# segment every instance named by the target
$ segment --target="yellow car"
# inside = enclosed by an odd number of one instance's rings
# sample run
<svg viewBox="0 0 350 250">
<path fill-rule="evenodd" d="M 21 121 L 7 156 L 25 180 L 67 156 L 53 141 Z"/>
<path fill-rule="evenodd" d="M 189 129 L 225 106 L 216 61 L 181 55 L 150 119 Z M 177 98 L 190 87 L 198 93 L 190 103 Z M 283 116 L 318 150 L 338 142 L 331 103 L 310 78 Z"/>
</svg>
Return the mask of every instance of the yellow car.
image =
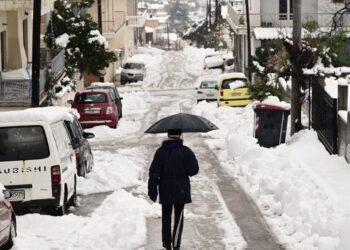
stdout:
<svg viewBox="0 0 350 250">
<path fill-rule="evenodd" d="M 252 103 L 252 98 L 249 93 L 247 85 L 249 84 L 247 77 L 243 73 L 237 72 L 232 73 L 226 73 L 219 76 L 218 84 L 219 88 L 218 102 L 218 106 L 229 106 L 234 107 L 245 106 Z"/>
</svg>

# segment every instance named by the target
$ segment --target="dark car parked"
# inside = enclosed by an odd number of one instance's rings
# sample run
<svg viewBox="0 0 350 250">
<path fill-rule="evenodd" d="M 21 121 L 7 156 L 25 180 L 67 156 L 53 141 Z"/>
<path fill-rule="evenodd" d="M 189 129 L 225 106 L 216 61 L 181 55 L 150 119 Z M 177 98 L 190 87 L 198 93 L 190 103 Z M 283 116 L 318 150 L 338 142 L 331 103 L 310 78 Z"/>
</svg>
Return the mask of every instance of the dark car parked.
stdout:
<svg viewBox="0 0 350 250">
<path fill-rule="evenodd" d="M 77 171 L 79 176 L 85 177 L 86 173 L 89 173 L 92 169 L 94 165 L 94 160 L 90 145 L 87 139 L 94 138 L 94 134 L 92 133 L 84 132 L 79 121 L 75 118 L 73 122 L 65 121 L 65 124 L 69 133 L 70 138 L 72 143 L 72 145 L 75 151 L 77 166 Z"/>
<path fill-rule="evenodd" d="M 119 117 L 117 118 L 121 118 L 122 116 L 122 103 L 123 97 L 121 97 L 116 86 L 115 87 L 114 83 L 104 82 L 94 82 L 90 84 L 92 85 L 88 87 L 85 89 L 100 88 L 105 89 L 109 89 L 114 93 L 111 93 L 112 98 L 116 103 L 118 109 L 118 113 Z"/>
<path fill-rule="evenodd" d="M 0 249 L 11 249 L 14 243 L 13 239 L 17 236 L 16 225 L 17 227 L 16 220 L 16 216 L 12 206 L 8 199 L 11 199 L 11 194 L 8 190 L 3 190 L 4 198 L 5 199 L 0 200 Z"/>
</svg>

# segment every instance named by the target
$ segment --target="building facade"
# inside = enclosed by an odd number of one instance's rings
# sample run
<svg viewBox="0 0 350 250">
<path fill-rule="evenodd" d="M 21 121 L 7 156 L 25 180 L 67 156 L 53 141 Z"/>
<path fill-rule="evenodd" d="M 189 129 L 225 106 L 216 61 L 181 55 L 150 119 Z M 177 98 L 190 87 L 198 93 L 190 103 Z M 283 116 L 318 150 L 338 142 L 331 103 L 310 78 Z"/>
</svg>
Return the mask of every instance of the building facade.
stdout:
<svg viewBox="0 0 350 250">
<path fill-rule="evenodd" d="M 146 18 L 141 15 L 138 15 L 137 8 L 138 4 L 138 0 L 101 0 L 94 3 L 94 4 L 88 11 L 92 16 L 96 22 L 99 22 L 99 14 L 100 16 L 102 31 L 102 35 L 107 39 L 109 46 L 109 50 L 116 53 L 118 61 L 109 65 L 109 66 L 101 76 L 85 75 L 85 85 L 88 86 L 91 82 L 104 80 L 102 81 L 111 82 L 116 81 L 116 73 L 125 61 L 134 54 L 139 42 L 139 38 L 140 30 L 144 29 Z M 98 4 L 101 4 L 99 9 Z M 98 12 L 101 8 L 101 13 Z"/>
<path fill-rule="evenodd" d="M 252 54 L 254 55 L 256 48 L 260 46 L 262 39 L 277 39 L 281 33 L 284 35 L 290 35 L 293 24 L 293 0 L 250 0 L 249 5 L 251 36 Z M 233 42 L 234 44 L 234 54 L 236 58 L 236 70 L 246 72 L 248 61 L 247 46 L 248 48 L 246 18 L 246 8 L 244 0 L 226 0 L 228 8 L 227 20 L 234 32 Z M 310 20 L 315 20 L 321 28 L 329 28 L 332 20 L 333 14 L 344 5 L 344 0 L 310 0 L 306 1 L 301 1 L 302 5 L 301 8 L 302 24 Z M 350 19 L 345 21 L 345 25 L 350 25 Z"/>
</svg>

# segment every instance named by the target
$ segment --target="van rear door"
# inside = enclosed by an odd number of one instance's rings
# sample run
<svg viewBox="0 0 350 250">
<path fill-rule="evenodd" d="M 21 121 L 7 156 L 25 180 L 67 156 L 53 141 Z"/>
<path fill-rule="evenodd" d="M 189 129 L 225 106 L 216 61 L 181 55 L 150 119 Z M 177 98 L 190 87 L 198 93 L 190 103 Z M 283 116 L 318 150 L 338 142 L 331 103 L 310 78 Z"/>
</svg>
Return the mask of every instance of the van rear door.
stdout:
<svg viewBox="0 0 350 250">
<path fill-rule="evenodd" d="M 0 182 L 11 191 L 12 195 L 10 199 L 12 201 L 21 201 L 42 199 L 46 199 L 52 197 L 51 188 L 48 181 L 50 178 L 50 170 L 52 162 L 50 159 L 50 149 L 44 127 L 40 125 L 29 125 L 27 126 L 14 126 L 0 127 Z"/>
</svg>

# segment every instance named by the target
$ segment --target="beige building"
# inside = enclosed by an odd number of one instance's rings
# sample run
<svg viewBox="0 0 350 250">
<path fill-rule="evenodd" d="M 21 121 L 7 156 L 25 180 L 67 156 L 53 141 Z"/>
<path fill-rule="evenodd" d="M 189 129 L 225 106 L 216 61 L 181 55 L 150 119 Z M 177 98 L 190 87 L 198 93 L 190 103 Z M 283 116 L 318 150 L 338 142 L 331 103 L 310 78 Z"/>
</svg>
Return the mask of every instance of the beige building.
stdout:
<svg viewBox="0 0 350 250">
<path fill-rule="evenodd" d="M 128 57 L 132 57 L 143 36 L 146 17 L 145 15 L 138 15 L 137 8 L 138 4 L 138 0 L 100 0 L 101 4 L 102 35 L 107 39 L 109 46 L 109 50 L 115 52 L 118 58 L 118 62 L 111 64 L 101 76 L 105 82 L 112 82 L 116 80 L 116 73 Z M 98 1 L 95 1 L 94 5 L 88 10 L 96 22 L 98 22 Z M 85 85 L 89 85 L 92 81 L 101 81 L 99 76 L 85 75 Z"/>
<path fill-rule="evenodd" d="M 33 4 L 34 0 L 1 0 L 0 3 L 0 107 L 25 107 L 31 105 L 32 89 L 31 69 L 32 57 L 33 17 Z M 64 74 L 64 51 L 60 50 L 53 50 L 42 48 L 40 51 L 40 61 L 39 102 L 43 102 L 47 96 L 47 88 L 46 84 L 51 81 L 57 81 Z M 51 10 L 53 10 L 54 0 L 42 0 L 41 9 L 41 34 L 45 34 Z"/>
<path fill-rule="evenodd" d="M 0 5 L 0 70 L 11 70 L 26 67 L 29 61 L 31 63 L 32 51 L 33 4 L 33 0 L 1 0 Z M 42 6 L 41 11 L 43 24 L 42 27 L 46 29 L 46 23 L 47 17 L 53 8 L 54 0 L 42 0 Z M 44 29 L 41 33 L 45 33 Z"/>
</svg>

